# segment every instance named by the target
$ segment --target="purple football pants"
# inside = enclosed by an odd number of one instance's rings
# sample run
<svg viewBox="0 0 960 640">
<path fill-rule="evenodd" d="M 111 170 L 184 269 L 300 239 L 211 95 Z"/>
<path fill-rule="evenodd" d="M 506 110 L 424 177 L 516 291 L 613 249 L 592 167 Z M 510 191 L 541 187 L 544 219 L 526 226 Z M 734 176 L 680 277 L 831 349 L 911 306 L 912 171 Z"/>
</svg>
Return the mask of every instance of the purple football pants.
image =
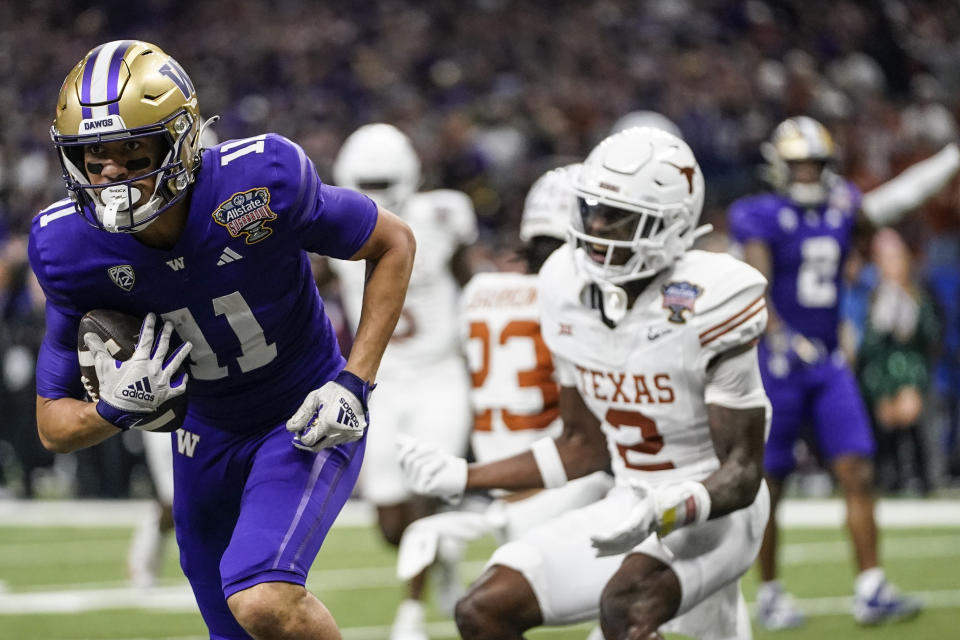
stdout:
<svg viewBox="0 0 960 640">
<path fill-rule="evenodd" d="M 313 453 L 295 449 L 283 423 L 266 432 L 254 435 L 231 434 L 189 420 L 180 432 L 173 434 L 175 486 L 174 515 L 182 569 L 189 580 L 212 640 L 230 640 L 251 638 L 235 620 L 225 601 L 228 596 L 262 582 L 278 581 L 304 585 L 309 570 L 329 530 L 352 490 L 361 466 L 366 439 Z"/>
<path fill-rule="evenodd" d="M 770 353 L 762 341 L 759 347 L 759 359 L 762 379 L 773 409 L 771 429 L 765 451 L 765 469 L 770 476 L 783 478 L 796 467 L 794 448 L 804 426 L 811 425 L 820 452 L 828 462 L 845 455 L 874 456 L 875 444 L 866 410 L 854 377 L 848 365 L 841 358 L 827 357 L 815 365 L 795 366 L 783 377 L 773 376 L 768 365 Z"/>
</svg>

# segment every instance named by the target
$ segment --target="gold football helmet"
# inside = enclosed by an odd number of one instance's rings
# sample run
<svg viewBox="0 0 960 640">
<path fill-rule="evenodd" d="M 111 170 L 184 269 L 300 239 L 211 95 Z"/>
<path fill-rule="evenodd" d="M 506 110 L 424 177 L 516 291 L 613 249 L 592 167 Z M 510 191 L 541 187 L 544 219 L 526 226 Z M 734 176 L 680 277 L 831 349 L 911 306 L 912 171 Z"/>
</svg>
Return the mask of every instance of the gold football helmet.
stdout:
<svg viewBox="0 0 960 640">
<path fill-rule="evenodd" d="M 184 197 L 199 167 L 201 120 L 194 86 L 180 65 L 156 45 L 136 40 L 120 40 L 106 43 L 88 52 L 67 76 L 60 91 L 51 136 L 58 151 L 67 188 L 78 212 L 93 226 L 111 232 L 135 232 L 143 229 L 162 212 Z M 159 135 L 165 151 L 158 167 L 145 176 L 97 185 L 90 183 L 83 160 L 84 146 Z M 132 182 L 156 174 L 156 186 L 148 198 Z"/>
<path fill-rule="evenodd" d="M 800 206 L 813 207 L 826 201 L 833 186 L 839 180 L 832 168 L 836 158 L 836 149 L 830 133 L 819 121 L 807 116 L 797 116 L 781 122 L 775 129 L 770 140 L 761 146 L 761 152 L 767 162 L 765 177 L 774 188 L 783 193 Z M 815 181 L 797 181 L 790 167 L 791 163 L 813 162 L 820 166 L 818 177 Z"/>
</svg>

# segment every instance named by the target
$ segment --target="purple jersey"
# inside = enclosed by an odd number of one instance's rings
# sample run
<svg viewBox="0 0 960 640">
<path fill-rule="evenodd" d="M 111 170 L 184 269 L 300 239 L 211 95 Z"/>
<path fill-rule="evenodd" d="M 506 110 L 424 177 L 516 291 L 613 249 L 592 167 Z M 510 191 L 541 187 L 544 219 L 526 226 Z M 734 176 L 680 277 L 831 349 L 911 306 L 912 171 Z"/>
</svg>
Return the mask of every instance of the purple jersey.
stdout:
<svg viewBox="0 0 960 640">
<path fill-rule="evenodd" d="M 322 184 L 310 159 L 300 147 L 279 135 L 269 134 L 224 143 L 204 152 L 201 168 L 193 185 L 186 228 L 171 250 L 148 248 L 129 235 L 109 233 L 95 229 L 74 213 L 73 203 L 64 199 L 41 212 L 33 221 L 29 247 L 29 260 L 47 296 L 47 332 L 37 364 L 37 394 L 49 398 L 81 395 L 76 353 L 78 321 L 83 313 L 94 308 L 108 308 L 140 316 L 152 311 L 173 322 L 182 338 L 191 340 L 188 425 L 192 420 L 237 433 L 257 431 L 280 423 L 293 413 L 308 393 L 336 374 L 344 362 L 313 279 L 306 251 L 347 259 L 365 243 L 377 221 L 376 204 L 355 192 Z"/>
<path fill-rule="evenodd" d="M 837 347 L 838 306 L 841 283 L 841 266 L 852 245 L 852 232 L 861 201 L 861 192 L 851 183 L 844 181 L 833 188 L 829 200 L 818 208 L 806 209 L 780 194 L 765 194 L 741 198 L 732 204 L 729 213 L 729 225 L 731 233 L 740 245 L 752 240 L 763 241 L 770 249 L 773 273 L 770 282 L 770 297 L 778 315 L 791 329 L 808 337 L 820 340 L 829 351 Z"/>
</svg>

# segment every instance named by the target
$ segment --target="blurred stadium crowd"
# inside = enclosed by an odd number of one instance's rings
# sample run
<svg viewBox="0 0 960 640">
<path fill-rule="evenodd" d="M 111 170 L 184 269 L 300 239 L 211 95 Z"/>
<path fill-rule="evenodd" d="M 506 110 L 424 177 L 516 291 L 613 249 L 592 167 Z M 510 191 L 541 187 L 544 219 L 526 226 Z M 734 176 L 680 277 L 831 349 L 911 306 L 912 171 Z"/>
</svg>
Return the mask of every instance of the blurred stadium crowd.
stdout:
<svg viewBox="0 0 960 640">
<path fill-rule="evenodd" d="M 392 122 L 412 137 L 424 163 L 426 188 L 447 187 L 469 193 L 480 217 L 481 237 L 472 253 L 475 269 L 497 269 L 509 262 L 524 194 L 532 181 L 548 168 L 579 159 L 626 113 L 639 109 L 657 110 L 675 122 L 697 155 L 707 181 L 706 221 L 716 226 L 707 246 L 725 250 L 725 209 L 733 199 L 758 188 L 759 147 L 780 119 L 807 114 L 828 125 L 841 151 L 839 170 L 866 191 L 958 137 L 960 110 L 960 5 L 954 0 L 677 0 L 569 2 L 368 0 L 316 3 L 297 0 L 128 1 L 70 2 L 12 0 L 0 4 L 0 308 L 0 489 L 14 496 L 63 495 L 117 497 L 148 491 L 135 432 L 71 456 L 54 456 L 40 449 L 33 421 L 33 362 L 42 334 L 43 303 L 26 264 L 26 235 L 32 215 L 65 192 L 48 133 L 60 82 L 77 58 L 100 41 L 131 36 L 158 43 L 190 70 L 205 116 L 221 115 L 215 130 L 221 141 L 274 130 L 302 144 L 326 180 L 339 145 L 356 126 L 373 121 Z M 926 297 L 929 310 L 913 329 L 915 350 L 930 373 L 925 422 L 927 453 L 900 460 L 888 446 L 878 479 L 883 489 L 925 492 L 960 482 L 958 407 L 960 403 L 960 181 L 955 180 L 933 200 L 862 252 L 849 268 L 848 348 L 855 352 L 870 329 L 871 290 L 886 272 L 872 258 L 906 246 L 910 280 Z M 864 387 L 871 392 L 868 362 L 862 362 Z"/>
</svg>

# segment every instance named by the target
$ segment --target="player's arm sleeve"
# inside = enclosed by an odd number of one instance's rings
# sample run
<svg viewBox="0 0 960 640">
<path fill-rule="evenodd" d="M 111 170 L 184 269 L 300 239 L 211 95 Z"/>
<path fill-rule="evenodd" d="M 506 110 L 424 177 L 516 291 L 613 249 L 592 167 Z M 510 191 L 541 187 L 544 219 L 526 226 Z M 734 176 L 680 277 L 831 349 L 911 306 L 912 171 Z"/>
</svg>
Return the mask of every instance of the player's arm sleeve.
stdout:
<svg viewBox="0 0 960 640">
<path fill-rule="evenodd" d="M 697 359 L 697 369 L 704 374 L 716 359 L 734 350 L 744 350 L 757 342 L 766 327 L 767 313 L 765 300 L 766 280 L 759 272 L 744 263 L 728 258 L 725 266 L 720 266 L 711 285 L 707 285 L 701 299 L 697 300 L 693 320 L 701 347 Z"/>
<path fill-rule="evenodd" d="M 325 184 L 320 180 L 314 164 L 299 145 L 279 136 L 270 136 L 271 145 L 275 154 L 275 189 L 284 203 L 289 203 L 292 231 L 302 249 L 323 255 L 343 259 L 350 258 L 365 244 L 376 224 L 378 211 L 377 206 L 371 199 L 355 191 Z"/>
<path fill-rule="evenodd" d="M 84 392 L 81 382 L 76 340 L 79 326 L 79 316 L 61 309 L 48 300 L 46 304 L 46 332 L 38 354 L 36 373 L 36 383 L 37 395 L 52 399 L 64 397 L 81 398 Z"/>
<path fill-rule="evenodd" d="M 759 368 L 756 345 L 752 345 L 743 350 L 721 358 L 707 370 L 705 389 L 705 403 L 736 409 L 744 409 L 767 406 L 768 402 L 764 389 Z"/>
<path fill-rule="evenodd" d="M 909 167 L 898 175 L 868 192 L 863 196 L 862 211 L 872 223 L 878 226 L 894 224 L 902 218 L 906 213 L 920 205 L 940 190 L 960 169 L 960 150 L 955 143 L 950 143 L 936 154 Z"/>
<path fill-rule="evenodd" d="M 42 219 L 38 216 L 34 221 L 31 229 L 28 247 L 29 263 L 44 293 L 45 299 L 45 334 L 39 350 L 36 369 L 36 391 L 39 396 L 52 399 L 64 397 L 81 398 L 84 392 L 80 378 L 79 362 L 77 355 L 77 339 L 79 324 L 82 313 L 71 305 L 68 298 L 61 292 L 71 285 L 64 277 L 51 275 L 52 270 L 46 258 L 45 244 L 51 240 L 41 235 L 45 232 Z"/>
</svg>

